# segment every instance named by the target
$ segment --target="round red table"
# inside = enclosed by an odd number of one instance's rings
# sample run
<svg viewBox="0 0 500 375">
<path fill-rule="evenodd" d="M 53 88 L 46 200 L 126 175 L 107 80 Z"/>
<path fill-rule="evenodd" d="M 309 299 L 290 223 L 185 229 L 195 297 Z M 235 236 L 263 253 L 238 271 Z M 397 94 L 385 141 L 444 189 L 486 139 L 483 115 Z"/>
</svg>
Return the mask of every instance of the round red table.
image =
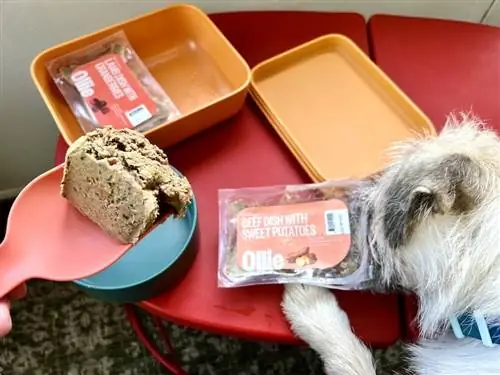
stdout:
<svg viewBox="0 0 500 375">
<path fill-rule="evenodd" d="M 198 254 L 189 272 L 179 284 L 158 297 L 139 303 L 140 307 L 156 317 L 175 323 L 216 333 L 255 340 L 282 343 L 297 343 L 281 313 L 280 306 L 282 286 L 267 286 L 230 289 L 217 288 L 218 211 L 217 194 L 218 188 L 230 188 L 311 182 L 307 176 L 274 132 L 258 109 L 249 98 L 240 113 L 233 118 L 168 150 L 169 160 L 189 178 L 197 198 L 199 212 L 200 246 Z M 215 14 L 210 17 L 234 45 L 251 66 L 263 60 L 290 48 L 324 34 L 341 33 L 353 39 L 363 50 L 368 51 L 365 21 L 361 15 L 306 12 L 244 12 L 238 13 Z M 340 304 L 349 315 L 355 332 L 366 342 L 375 347 L 386 347 L 399 339 L 401 331 L 399 307 L 400 298 L 396 295 L 379 295 L 355 292 L 336 292 Z M 164 358 L 146 337 L 138 324 L 133 308 L 128 307 L 128 314 L 137 332 L 153 354 L 174 373 L 181 374 L 182 370 Z M 57 149 L 56 163 L 62 162 L 67 145 L 59 138 Z"/>
</svg>

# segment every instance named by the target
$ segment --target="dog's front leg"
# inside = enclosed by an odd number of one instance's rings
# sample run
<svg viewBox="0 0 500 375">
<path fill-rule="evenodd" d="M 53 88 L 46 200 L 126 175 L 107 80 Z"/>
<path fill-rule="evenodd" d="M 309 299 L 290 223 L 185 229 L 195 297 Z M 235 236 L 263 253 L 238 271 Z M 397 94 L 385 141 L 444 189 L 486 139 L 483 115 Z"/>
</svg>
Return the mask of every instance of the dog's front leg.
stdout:
<svg viewBox="0 0 500 375">
<path fill-rule="evenodd" d="M 368 349 L 352 332 L 348 318 L 344 311 L 339 307 L 333 294 L 328 290 L 323 288 L 299 285 L 287 285 L 285 289 L 282 305 L 284 313 L 291 324 L 292 330 L 314 350 L 319 354 L 325 365 L 325 370 L 328 375 L 372 375 L 376 373 L 371 353 Z"/>
</svg>

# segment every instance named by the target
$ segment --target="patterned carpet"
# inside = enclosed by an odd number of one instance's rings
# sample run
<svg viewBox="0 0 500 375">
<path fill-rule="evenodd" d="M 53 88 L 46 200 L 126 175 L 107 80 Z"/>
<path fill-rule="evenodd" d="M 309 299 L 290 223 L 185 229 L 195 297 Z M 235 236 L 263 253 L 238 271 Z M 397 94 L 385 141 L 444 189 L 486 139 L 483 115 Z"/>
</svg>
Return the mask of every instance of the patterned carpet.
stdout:
<svg viewBox="0 0 500 375">
<path fill-rule="evenodd" d="M 32 282 L 28 299 L 13 304 L 14 331 L 0 342 L 0 374 L 5 375 L 60 375 L 147 375 L 165 374 L 136 339 L 126 319 L 121 306 L 101 302 L 88 297 L 70 284 L 57 284 L 46 282 Z M 305 348 L 255 343 L 220 337 L 175 326 L 171 326 L 172 338 L 187 371 L 193 375 L 323 375 L 320 361 L 313 352 Z M 391 375 L 399 362 L 400 348 L 397 346 L 389 350 L 376 352 L 380 375 Z"/>
<path fill-rule="evenodd" d="M 148 354 L 136 338 L 126 319 L 121 306 L 102 302 L 88 297 L 71 284 L 59 284 L 37 281 L 29 284 L 29 297 L 13 304 L 14 329 L 10 335 L 0 340 L 0 375 L 159 375 L 165 373 Z M 187 371 L 192 375 L 319 375 L 323 374 L 320 361 L 312 351 L 306 348 L 255 343 L 226 338 L 171 325 L 172 340 Z M 401 350 L 400 345 L 388 350 L 375 352 L 380 375 L 391 375 L 399 365 Z M 5 215 L 0 203 L 0 229 Z M 148 321 L 144 315 L 146 326 Z"/>
</svg>

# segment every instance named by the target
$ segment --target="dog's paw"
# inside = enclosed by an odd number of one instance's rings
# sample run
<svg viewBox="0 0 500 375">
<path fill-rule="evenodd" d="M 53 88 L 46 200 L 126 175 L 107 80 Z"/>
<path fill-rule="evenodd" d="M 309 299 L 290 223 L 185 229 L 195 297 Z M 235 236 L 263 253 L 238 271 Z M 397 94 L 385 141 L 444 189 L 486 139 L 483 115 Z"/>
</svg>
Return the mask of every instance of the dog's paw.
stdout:
<svg viewBox="0 0 500 375">
<path fill-rule="evenodd" d="M 290 323 L 293 331 L 300 337 L 307 342 L 324 332 L 326 327 L 337 329 L 347 328 L 350 329 L 348 317 L 345 313 L 338 305 L 336 298 L 330 290 L 324 288 L 294 284 L 286 285 L 282 303 L 283 311 Z"/>
<path fill-rule="evenodd" d="M 319 304 L 321 306 L 325 304 L 333 304 L 337 306 L 336 298 L 329 289 L 324 288 L 299 284 L 287 284 L 285 288 L 282 305 L 285 313 L 289 312 L 292 314 L 296 311 L 302 312 L 316 308 Z"/>
<path fill-rule="evenodd" d="M 340 308 L 334 295 L 330 290 L 324 288 L 300 285 L 286 285 L 282 303 L 283 312 L 290 322 L 292 331 L 318 353 L 324 361 L 326 374 L 352 374 L 375 375 L 375 370 L 372 360 L 371 352 L 356 338 L 350 326 L 348 318 L 344 311 Z"/>
</svg>

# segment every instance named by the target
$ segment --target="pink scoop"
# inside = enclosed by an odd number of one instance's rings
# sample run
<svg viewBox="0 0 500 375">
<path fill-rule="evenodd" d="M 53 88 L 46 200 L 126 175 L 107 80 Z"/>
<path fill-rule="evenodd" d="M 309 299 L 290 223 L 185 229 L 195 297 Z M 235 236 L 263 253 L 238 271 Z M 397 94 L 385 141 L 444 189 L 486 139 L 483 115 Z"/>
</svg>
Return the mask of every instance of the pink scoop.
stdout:
<svg viewBox="0 0 500 375">
<path fill-rule="evenodd" d="M 119 242 L 110 237 L 99 227 L 81 214 L 60 195 L 60 184 L 63 172 L 63 164 L 35 178 L 23 189 L 12 206 L 8 221 L 5 239 L 0 245 L 0 297 L 4 296 L 18 285 L 31 278 L 36 278 L 57 281 L 70 281 L 87 277 L 108 267 L 120 258 L 131 246 Z"/>
</svg>

